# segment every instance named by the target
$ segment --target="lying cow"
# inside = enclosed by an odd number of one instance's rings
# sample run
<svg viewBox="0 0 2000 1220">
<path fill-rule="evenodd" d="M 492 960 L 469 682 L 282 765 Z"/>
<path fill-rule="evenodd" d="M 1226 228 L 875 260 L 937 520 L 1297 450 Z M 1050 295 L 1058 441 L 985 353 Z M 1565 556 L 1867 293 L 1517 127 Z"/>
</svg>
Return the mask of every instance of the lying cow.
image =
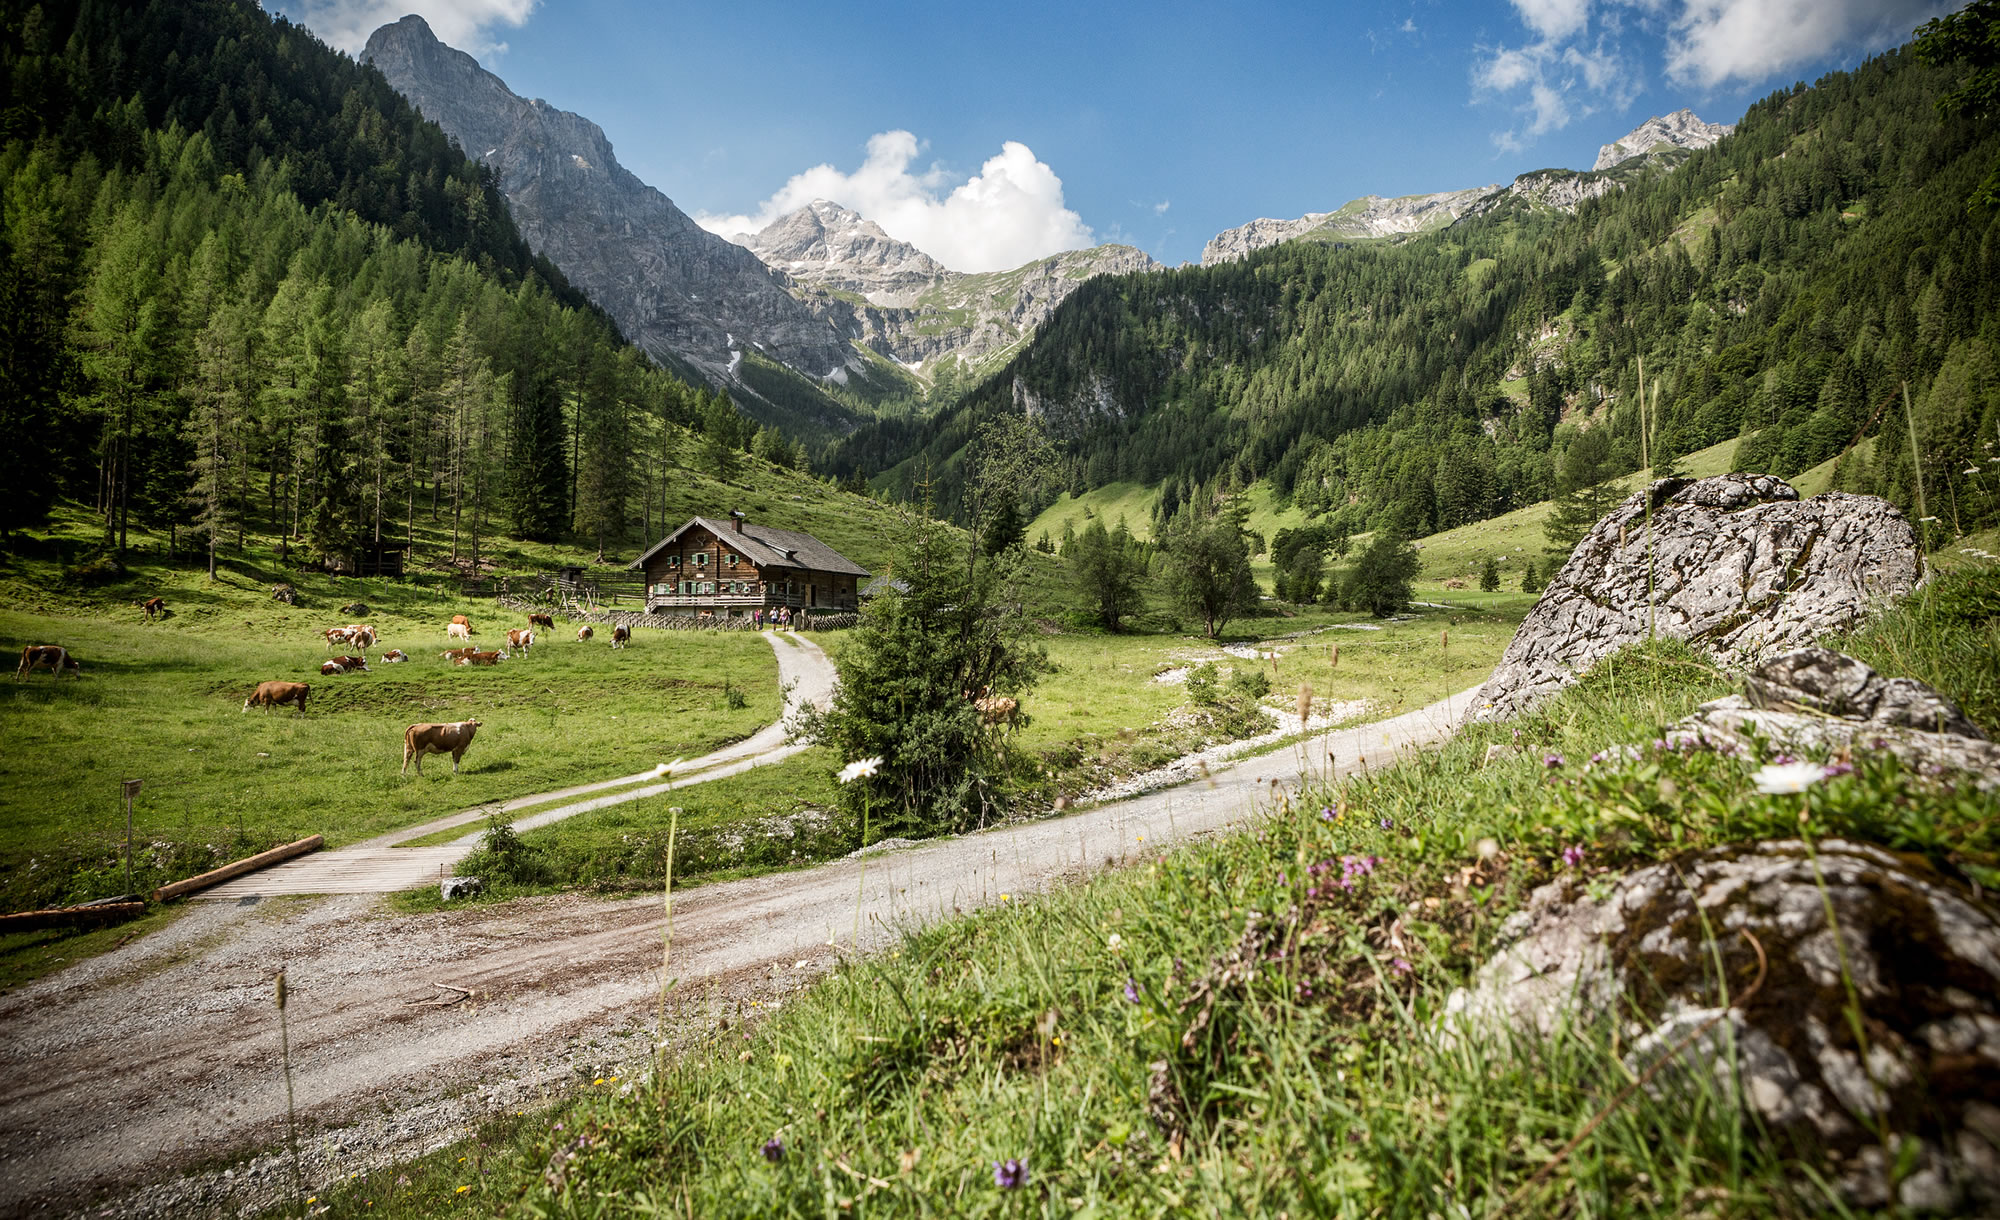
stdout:
<svg viewBox="0 0 2000 1220">
<path fill-rule="evenodd" d="M 322 662 L 321 673 L 326 676 L 335 676 L 350 672 L 367 672 L 365 658 L 360 656 L 345 655 Z"/>
<path fill-rule="evenodd" d="M 510 629 L 507 634 L 509 646 L 519 649 L 523 655 L 527 654 L 531 648 L 534 641 L 534 634 L 532 630 L 520 629 Z"/>
<path fill-rule="evenodd" d="M 412 761 L 416 761 L 417 773 L 421 777 L 421 757 L 428 753 L 451 754 L 454 774 L 458 772 L 459 760 L 471 743 L 478 727 L 482 723 L 476 720 L 442 724 L 431 723 L 410 725 L 406 730 L 403 769 L 402 774 L 407 775 Z"/>
<path fill-rule="evenodd" d="M 440 654 L 446 661 L 455 662 L 470 656 L 479 651 L 476 646 L 468 646 L 459 648 L 446 650 Z"/>
<path fill-rule="evenodd" d="M 58 681 L 65 671 L 80 677 L 80 663 L 61 646 L 53 645 L 29 645 L 22 649 L 17 679 L 25 679 L 34 669 L 49 668 Z"/>
<path fill-rule="evenodd" d="M 620 624 L 614 626 L 612 636 L 612 649 L 624 648 L 630 640 L 630 631 L 627 626 Z"/>
<path fill-rule="evenodd" d="M 542 613 L 532 613 L 527 617 L 531 627 L 538 627 L 552 632 L 554 625 L 552 616 Z"/>
<path fill-rule="evenodd" d="M 459 640 L 469 640 L 472 634 L 468 625 L 460 622 L 453 622 L 446 627 L 448 639 Z"/>
<path fill-rule="evenodd" d="M 386 664 L 407 662 L 410 658 L 401 650 L 389 650 L 383 654 L 380 662 Z"/>
<path fill-rule="evenodd" d="M 261 706 L 267 709 L 295 702 L 300 713 L 304 712 L 310 689 L 310 684 L 282 681 L 267 681 L 259 684 L 243 705 L 243 711 L 247 712 L 252 705 Z"/>
<path fill-rule="evenodd" d="M 589 625 L 584 625 L 579 627 L 576 636 L 577 642 L 587 642 L 593 637 L 594 633 L 593 628 Z"/>
<path fill-rule="evenodd" d="M 134 602 L 145 614 L 148 621 L 152 621 L 157 614 L 163 614 L 166 608 L 163 596 Z"/>
<path fill-rule="evenodd" d="M 459 658 L 456 663 L 462 666 L 467 665 L 490 666 L 508 658 L 508 654 L 503 650 L 497 651 L 473 651 Z"/>
</svg>

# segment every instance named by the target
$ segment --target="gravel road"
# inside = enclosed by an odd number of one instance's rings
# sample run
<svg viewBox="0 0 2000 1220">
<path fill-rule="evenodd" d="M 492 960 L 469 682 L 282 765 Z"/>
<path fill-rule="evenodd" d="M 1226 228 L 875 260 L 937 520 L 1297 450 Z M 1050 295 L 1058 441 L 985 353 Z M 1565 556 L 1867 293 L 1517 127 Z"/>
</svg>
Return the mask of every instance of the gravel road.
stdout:
<svg viewBox="0 0 2000 1220">
<path fill-rule="evenodd" d="M 568 895 L 417 915 L 390 914 L 374 895 L 260 898 L 198 904 L 168 928 L 0 997 L 0 1215 L 234 1215 L 279 1201 L 290 1173 L 280 1156 L 286 1104 L 271 976 L 287 971 L 290 1055 L 309 1187 L 446 1144 L 492 1112 L 538 1104 L 642 1057 L 653 1035 L 663 923 L 659 897 L 606 901 Z M 700 887 L 675 896 L 670 1041 L 702 1031 L 717 1014 L 754 999 L 770 1003 L 833 965 L 831 941 L 850 942 L 864 862 L 861 949 L 880 948 L 907 927 L 1014 894 L 1027 894 L 1244 819 L 1309 765 L 1316 775 L 1384 765 L 1401 751 L 1446 737 L 1476 693 L 1470 689 L 1424 709 L 1218 769 L 1210 779 L 1069 814 L 803 870 Z"/>
</svg>

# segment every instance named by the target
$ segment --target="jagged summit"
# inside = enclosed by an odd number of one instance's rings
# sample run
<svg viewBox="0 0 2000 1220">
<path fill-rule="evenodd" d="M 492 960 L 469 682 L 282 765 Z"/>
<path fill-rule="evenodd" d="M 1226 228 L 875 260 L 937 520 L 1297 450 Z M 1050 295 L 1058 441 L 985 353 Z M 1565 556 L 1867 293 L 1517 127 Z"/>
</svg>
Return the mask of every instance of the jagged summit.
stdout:
<svg viewBox="0 0 2000 1220">
<path fill-rule="evenodd" d="M 375 30 L 360 56 L 471 155 L 492 167 L 522 235 L 615 319 L 628 336 L 658 359 L 675 358 L 719 379 L 733 379 L 745 348 L 754 347 L 797 370 L 820 377 L 857 359 L 843 336 L 803 305 L 754 254 L 699 227 L 666 196 L 622 168 L 600 126 L 539 99 L 522 99 L 468 54 L 439 42 L 424 19 L 413 15 Z"/>
<path fill-rule="evenodd" d="M 1683 108 L 1665 116 L 1654 116 L 1619 140 L 1602 146 L 1592 171 L 1604 171 L 1630 158 L 1648 154 L 1661 145 L 1690 150 L 1709 147 L 1734 130 L 1734 125 L 1704 123 L 1691 109 Z"/>
<path fill-rule="evenodd" d="M 762 231 L 733 238 L 769 265 L 804 283 L 829 289 L 859 293 L 878 305 L 903 304 L 952 273 L 912 244 L 891 237 L 875 222 L 830 200 L 819 199 L 776 220 Z"/>
</svg>

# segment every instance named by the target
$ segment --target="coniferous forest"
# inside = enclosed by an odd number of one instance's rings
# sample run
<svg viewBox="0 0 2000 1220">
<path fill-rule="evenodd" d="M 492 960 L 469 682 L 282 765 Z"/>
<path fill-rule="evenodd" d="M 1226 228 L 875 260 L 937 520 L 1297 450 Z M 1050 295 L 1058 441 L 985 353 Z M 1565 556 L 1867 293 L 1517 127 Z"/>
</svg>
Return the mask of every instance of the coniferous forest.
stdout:
<svg viewBox="0 0 2000 1220">
<path fill-rule="evenodd" d="M 6 95 L 0 117 L 0 322 L 7 375 L 0 387 L 0 536 L 41 522 L 58 496 L 96 507 L 117 550 L 135 524 L 187 534 L 190 548 L 231 547 L 254 527 L 338 570 L 422 520 L 449 534 L 450 562 L 476 566 L 483 537 L 607 541 L 658 522 L 655 489 L 678 451 L 677 430 L 727 413 L 732 447 L 747 440 L 718 394 L 692 388 L 657 369 L 518 235 L 492 179 L 380 79 L 304 31 L 239 0 L 54 0 L 7 8 L 0 41 Z"/>
<path fill-rule="evenodd" d="M 1932 522 L 1934 542 L 2000 519 L 1994 440 L 2000 408 L 2000 211 L 1975 198 L 2000 146 L 1993 114 L 1938 105 L 1964 71 L 1905 49 L 1759 101 L 1730 137 L 1563 216 L 1516 198 L 1431 236 L 1347 245 L 1287 242 L 1231 264 L 1091 281 L 1064 303 L 1011 365 L 926 425 L 896 422 L 861 431 L 832 456 L 840 474 L 863 468 L 903 495 L 927 474 L 951 495 L 962 447 L 987 417 L 1030 408 L 1067 444 L 1069 491 L 1129 481 L 1158 487 L 1161 524 L 1190 502 L 1212 505 L 1256 480 L 1269 480 L 1281 498 L 1358 530 L 1386 524 L 1414 537 L 1580 490 L 1647 464 L 1666 471 L 1678 455 L 1741 436 L 1734 466 L 1789 476 L 1836 458 L 1835 487 L 1880 494 Z M 1644 363 L 1648 425 L 1642 446 L 1639 374 Z"/>
</svg>

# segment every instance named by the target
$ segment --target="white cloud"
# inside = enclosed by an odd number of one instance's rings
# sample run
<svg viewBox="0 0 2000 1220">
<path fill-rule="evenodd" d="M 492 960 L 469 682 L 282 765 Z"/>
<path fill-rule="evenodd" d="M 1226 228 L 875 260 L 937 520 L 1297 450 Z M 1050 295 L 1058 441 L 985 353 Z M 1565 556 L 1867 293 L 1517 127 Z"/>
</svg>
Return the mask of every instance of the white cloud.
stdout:
<svg viewBox="0 0 2000 1220">
<path fill-rule="evenodd" d="M 1161 215 L 1167 212 L 1171 205 L 1171 200 L 1163 200 L 1153 206 L 1153 210 L 1156 215 Z"/>
<path fill-rule="evenodd" d="M 373 31 L 413 12 L 423 17 L 440 41 L 479 57 L 506 51 L 506 43 L 492 37 L 497 27 L 517 28 L 524 25 L 540 0 L 281 0 L 273 6 L 307 27 L 331 46 L 357 54 Z"/>
<path fill-rule="evenodd" d="M 1511 0 L 1524 23 L 1544 40 L 1557 41 L 1581 32 L 1587 26 L 1592 0 Z"/>
<path fill-rule="evenodd" d="M 818 198 L 838 203 L 874 220 L 888 235 L 913 244 L 950 269 L 968 272 L 1004 270 L 1059 251 L 1089 247 L 1094 241 L 1092 230 L 1064 204 L 1062 180 L 1024 144 L 1010 140 L 972 176 L 952 186 L 955 176 L 938 165 L 914 172 L 911 167 L 923 147 L 912 132 L 897 130 L 871 136 L 865 162 L 851 174 L 825 163 L 796 174 L 748 215 L 696 214 L 696 223 L 723 236 L 755 232 Z"/>
<path fill-rule="evenodd" d="M 1919 24 L 1956 6 L 1928 0 L 1688 0 L 1672 25 L 1665 58 L 1668 76 L 1678 83 L 1714 87 L 1731 81 L 1754 84 L 1792 67 L 1847 48 L 1869 53 L 1907 40 Z"/>
</svg>

